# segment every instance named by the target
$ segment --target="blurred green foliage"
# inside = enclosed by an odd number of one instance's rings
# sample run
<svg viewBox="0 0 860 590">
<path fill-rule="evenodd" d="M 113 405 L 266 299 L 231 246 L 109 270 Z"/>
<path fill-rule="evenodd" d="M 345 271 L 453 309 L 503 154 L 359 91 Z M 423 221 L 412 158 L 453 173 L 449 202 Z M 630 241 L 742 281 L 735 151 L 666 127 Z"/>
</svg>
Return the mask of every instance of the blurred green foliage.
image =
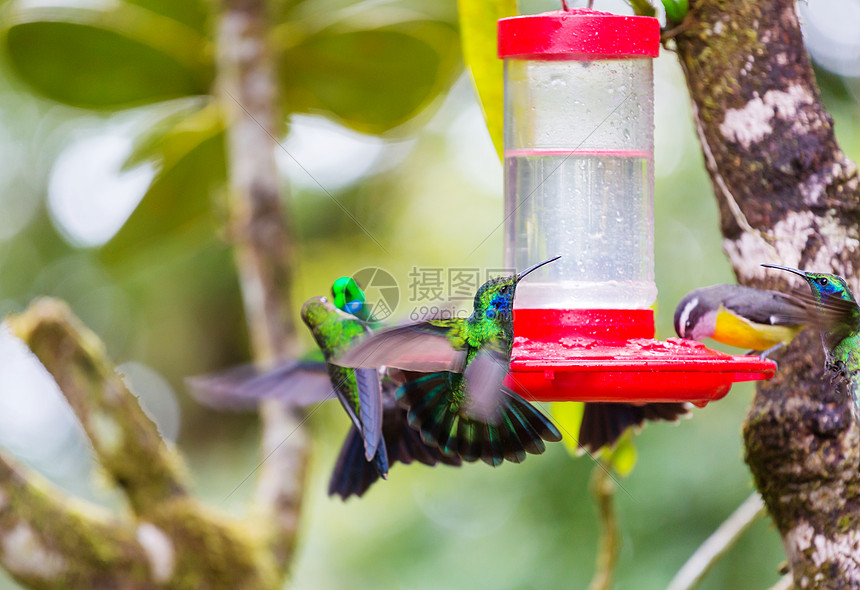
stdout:
<svg viewBox="0 0 860 590">
<path fill-rule="evenodd" d="M 61 296 L 104 339 L 114 360 L 139 360 L 164 375 L 177 391 L 183 415 L 178 445 L 189 458 L 199 493 L 217 507 L 238 514 L 253 490 L 250 482 L 235 489 L 259 462 L 256 417 L 212 413 L 189 400 L 181 379 L 248 359 L 241 304 L 229 247 L 224 239 L 220 194 L 224 176 L 223 116 L 209 94 L 214 62 L 214 3 L 155 0 L 104 2 L 117 14 L 101 15 L 94 2 L 60 13 L 48 2 L 7 1 L 3 7 L 4 38 L 0 80 L 0 264 L 0 314 L 23 308 L 36 295 Z M 392 272 L 406 294 L 412 267 L 498 267 L 501 263 L 501 169 L 469 84 L 463 80 L 448 89 L 458 61 L 454 2 L 369 2 L 357 7 L 345 0 L 284 0 L 271 2 L 285 98 L 285 131 L 297 112 L 320 113 L 350 128 L 384 133 L 384 145 L 342 129 L 334 133 L 378 154 L 356 179 L 329 191 L 382 243 L 384 252 L 318 186 L 299 172 L 284 180 L 284 197 L 295 239 L 295 302 L 326 292 L 333 278 L 376 264 Z M 583 588 L 592 576 L 598 532 L 587 484 L 593 464 L 587 457 L 573 460 L 560 444 L 520 465 L 447 467 L 397 466 L 361 500 L 344 503 L 325 497 L 326 482 L 348 425 L 340 409 L 323 405 L 309 420 L 316 443 L 292 588 Z M 617 494 L 623 542 L 617 588 L 643 590 L 662 588 L 696 547 L 753 490 L 742 456 L 740 425 L 753 391 L 748 384 L 677 425 L 651 425 L 637 439 L 638 463 Z M 659 336 L 670 337 L 673 305 L 692 287 L 734 280 L 721 250 L 715 203 L 692 126 L 684 83 L 672 54 L 657 60 L 656 244 Z M 138 122 L 119 127 L 135 136 L 128 166 L 153 163 L 155 178 L 128 222 L 101 248 L 76 247 L 48 193 L 52 162 L 80 136 L 115 129 L 124 116 Z M 765 588 L 776 581 L 784 550 L 769 523 L 755 526 L 706 579 L 703 589 Z M 860 157 L 860 112 L 849 82 L 822 72 L 823 94 L 845 152 Z M 117 500 L 93 479 L 86 462 L 74 463 L 67 453 L 84 448 L 80 439 L 41 464 L 55 482 L 91 500 L 111 505 Z M 144 14 L 171 27 L 150 27 L 133 15 Z M 22 396 L 27 392 L 0 390 L 0 396 Z M 407 303 L 396 312 L 401 319 L 411 311 Z M 555 7 L 534 2 L 535 11 Z M 492 238 L 469 255 L 487 234 Z M 17 587 L 5 578 L 0 587 Z"/>
</svg>

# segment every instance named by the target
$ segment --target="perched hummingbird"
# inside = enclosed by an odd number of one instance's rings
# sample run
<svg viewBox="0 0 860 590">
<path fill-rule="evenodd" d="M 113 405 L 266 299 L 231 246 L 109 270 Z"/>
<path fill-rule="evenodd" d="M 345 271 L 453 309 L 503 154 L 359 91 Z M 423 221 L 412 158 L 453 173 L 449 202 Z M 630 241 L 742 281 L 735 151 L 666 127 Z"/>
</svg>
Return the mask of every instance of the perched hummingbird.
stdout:
<svg viewBox="0 0 860 590">
<path fill-rule="evenodd" d="M 693 290 L 680 301 L 675 311 L 674 328 L 679 337 L 696 340 L 711 338 L 722 343 L 759 352 L 762 358 L 789 342 L 812 321 L 806 304 L 797 298 L 780 292 L 728 284 L 720 284 Z"/>
<path fill-rule="evenodd" d="M 860 427 L 860 308 L 844 279 L 835 275 L 823 273 L 812 273 L 789 267 L 764 263 L 762 266 L 787 271 L 803 277 L 811 289 L 812 299 L 809 304 L 821 333 L 821 339 L 825 354 L 825 368 L 833 374 L 834 379 L 847 379 L 852 399 L 852 412 L 856 422 Z"/>
<path fill-rule="evenodd" d="M 517 284 L 532 271 L 560 258 L 556 257 L 535 265 L 516 275 L 488 280 L 476 293 L 473 312 L 470 317 L 418 322 L 376 332 L 334 359 L 334 363 L 349 367 L 368 369 L 383 366 L 401 370 L 406 381 L 397 391 L 397 401 L 408 410 L 407 418 L 410 425 L 420 430 L 423 442 L 438 447 L 445 456 L 457 456 L 467 461 L 481 460 L 494 466 L 506 459 L 513 462 L 523 462 L 526 453 L 539 454 L 545 451 L 544 440 L 554 442 L 561 440 L 561 434 L 544 415 L 502 384 L 508 372 L 513 342 L 513 302 Z"/>
<path fill-rule="evenodd" d="M 245 365 L 214 375 L 190 378 L 188 382 L 196 399 L 217 409 L 244 410 L 255 409 L 261 399 L 274 398 L 294 407 L 304 407 L 331 399 L 333 388 L 353 421 L 330 479 L 329 495 L 339 495 L 345 500 L 351 495 L 361 496 L 380 476 L 385 477 L 388 467 L 398 461 L 407 464 L 416 460 L 431 467 L 438 462 L 450 465 L 460 465 L 460 459 L 443 456 L 438 449 L 423 444 L 418 432 L 407 425 L 406 411 L 397 406 L 394 395 L 397 386 L 386 377 L 382 382 L 382 398 L 381 439 L 371 461 L 367 460 L 366 441 L 356 417 L 360 416 L 361 384 L 370 383 L 369 389 L 374 390 L 372 371 L 366 370 L 353 371 L 330 365 L 323 361 L 302 360 L 286 362 L 262 373 L 253 366 Z M 327 338 L 324 333 L 333 331 L 321 325 L 344 323 L 344 333 L 364 334 L 352 316 L 337 313 L 323 298 L 312 298 L 303 307 L 302 316 L 311 328 L 321 350 L 328 355 L 341 348 L 341 344 Z M 364 293 L 352 279 L 340 278 L 332 286 L 333 298 L 345 305 L 351 301 L 364 302 Z M 354 304 L 351 309 L 361 311 Z"/>
</svg>

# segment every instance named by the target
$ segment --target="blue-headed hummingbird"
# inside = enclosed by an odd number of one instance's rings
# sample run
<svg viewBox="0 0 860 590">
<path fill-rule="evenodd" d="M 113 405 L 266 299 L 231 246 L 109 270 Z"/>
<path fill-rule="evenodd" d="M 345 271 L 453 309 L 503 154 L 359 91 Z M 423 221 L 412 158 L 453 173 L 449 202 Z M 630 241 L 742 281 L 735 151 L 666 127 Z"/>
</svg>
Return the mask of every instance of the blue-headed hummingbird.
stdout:
<svg viewBox="0 0 860 590">
<path fill-rule="evenodd" d="M 834 379 L 847 380 L 848 386 L 851 396 L 851 409 L 856 422 L 860 427 L 860 309 L 845 280 L 841 277 L 832 274 L 808 272 L 791 267 L 769 264 L 761 266 L 787 271 L 803 277 L 811 290 L 811 298 L 808 302 L 808 306 L 821 335 L 821 339 L 825 354 L 825 369 L 832 373 Z"/>
<path fill-rule="evenodd" d="M 495 466 L 505 461 L 522 462 L 527 453 L 539 454 L 545 451 L 544 441 L 556 442 L 562 438 L 560 432 L 541 412 L 502 384 L 509 370 L 513 341 L 513 303 L 517 284 L 532 271 L 559 258 L 555 257 L 535 265 L 516 275 L 488 280 L 477 290 L 472 314 L 467 318 L 438 319 L 412 323 L 377 332 L 363 339 L 346 353 L 335 358 L 334 362 L 351 368 L 374 368 L 383 366 L 399 371 L 405 381 L 397 391 L 398 402 L 407 410 L 409 424 L 420 431 L 424 442 L 440 449 L 444 455 L 470 461 L 481 460 Z"/>
</svg>

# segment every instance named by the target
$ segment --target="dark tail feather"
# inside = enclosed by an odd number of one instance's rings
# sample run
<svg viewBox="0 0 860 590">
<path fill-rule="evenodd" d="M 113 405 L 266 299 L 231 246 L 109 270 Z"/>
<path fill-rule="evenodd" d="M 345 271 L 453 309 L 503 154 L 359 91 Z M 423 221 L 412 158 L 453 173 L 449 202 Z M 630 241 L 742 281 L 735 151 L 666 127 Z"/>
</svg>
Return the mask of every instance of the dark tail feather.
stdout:
<svg viewBox="0 0 860 590">
<path fill-rule="evenodd" d="M 480 459 L 491 465 L 498 465 L 505 459 L 514 462 L 521 462 L 527 453 L 539 454 L 545 451 L 544 441 L 555 442 L 561 440 L 561 434 L 549 420 L 537 409 L 508 389 L 502 389 L 499 401 L 501 405 L 498 422 L 488 424 L 458 412 L 451 407 L 449 373 L 441 372 L 427 374 L 404 372 L 405 383 L 397 390 L 397 401 L 408 410 L 408 424 L 420 431 L 424 442 L 437 448 L 446 456 L 455 456 L 470 462 Z"/>
<path fill-rule="evenodd" d="M 379 468 L 366 460 L 364 452 L 364 440 L 355 426 L 351 426 L 343 445 L 331 477 L 328 491 L 329 495 L 339 495 L 344 501 L 352 495 L 361 496 L 375 482 L 380 478 Z"/>
<path fill-rule="evenodd" d="M 436 448 L 427 445 L 421 440 L 420 433 L 407 425 L 406 411 L 398 407 L 386 409 L 383 418 L 383 436 L 373 462 L 367 462 L 364 452 L 364 441 L 355 426 L 351 426 L 338 458 L 329 483 L 329 495 L 339 495 L 344 501 L 353 495 L 360 497 L 382 476 L 384 479 L 390 467 L 397 462 L 409 464 L 415 461 L 431 466 L 440 463 L 457 467 L 462 464 L 458 457 L 446 457 Z"/>
<path fill-rule="evenodd" d="M 676 421 L 682 416 L 688 413 L 687 403 L 650 403 L 639 406 L 623 403 L 594 402 L 585 404 L 583 415 L 578 438 L 580 445 L 591 453 L 597 452 L 601 447 L 614 444 L 629 427 L 639 427 L 647 420 L 657 420 Z"/>
</svg>

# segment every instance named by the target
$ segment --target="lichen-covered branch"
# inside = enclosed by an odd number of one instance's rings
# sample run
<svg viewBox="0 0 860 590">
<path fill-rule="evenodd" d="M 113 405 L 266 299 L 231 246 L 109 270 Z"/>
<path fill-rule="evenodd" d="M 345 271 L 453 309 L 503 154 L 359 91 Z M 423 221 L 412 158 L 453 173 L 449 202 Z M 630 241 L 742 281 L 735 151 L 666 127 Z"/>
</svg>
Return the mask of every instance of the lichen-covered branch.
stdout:
<svg viewBox="0 0 860 590">
<path fill-rule="evenodd" d="M 279 194 L 279 180 L 274 153 L 281 130 L 276 72 L 267 41 L 267 16 L 265 0 L 223 0 L 218 39 L 218 89 L 229 116 L 227 140 L 229 191 L 230 229 L 254 356 L 258 361 L 270 362 L 289 354 L 293 347 L 293 329 L 289 312 L 290 262 L 289 236 Z M 263 425 L 262 456 L 266 458 L 261 468 L 256 497 L 260 530 L 267 531 L 279 565 L 285 571 L 289 566 L 295 544 L 309 443 L 309 438 L 301 428 L 302 414 L 271 399 L 260 406 Z"/>
<path fill-rule="evenodd" d="M 178 590 L 244 588 L 266 590 L 277 588 L 282 578 L 273 552 L 258 528 L 234 522 L 213 512 L 185 492 L 179 456 L 169 450 L 115 370 L 98 338 L 75 318 L 64 303 L 44 298 L 22 313 L 7 320 L 14 333 L 24 340 L 54 377 L 79 418 L 99 460 L 127 498 L 133 514 L 113 515 L 68 497 L 0 453 L 0 562 L 15 578 L 33 588 L 120 588 L 129 590 L 167 588 Z"/>
<path fill-rule="evenodd" d="M 71 500 L 46 482 L 37 474 L 16 464 L 0 453 L 0 563 L 19 581 L 34 589 L 115 587 L 133 589 L 151 587 L 146 553 L 136 539 L 133 527 L 120 525 L 95 507 Z"/>
<path fill-rule="evenodd" d="M 42 299 L 34 303 L 26 313 L 9 318 L 8 323 L 13 333 L 27 344 L 54 378 L 86 431 L 101 464 L 127 496 L 133 509 L 139 514 L 147 514 L 172 497 L 185 495 L 184 473 L 178 456 L 165 445 L 155 426 L 144 413 L 122 379 L 114 370 L 99 339 L 73 316 L 65 304 L 55 299 Z"/>
<path fill-rule="evenodd" d="M 720 209 L 724 248 L 742 285 L 785 289 L 797 285 L 788 274 L 766 274 L 760 263 L 769 262 L 843 275 L 858 293 L 857 265 L 860 260 L 860 183 L 856 167 L 842 152 L 835 141 L 831 118 L 822 105 L 812 69 L 804 47 L 793 0 L 700 0 L 692 2 L 685 26 L 674 39 L 693 101 L 695 122 Z M 818 336 L 807 332 L 795 340 L 780 361 L 780 369 L 773 381 L 760 385 L 744 427 L 746 457 L 757 486 L 784 541 L 796 588 L 847 588 L 860 586 L 860 481 L 858 433 L 851 417 L 845 390 L 834 387 L 823 373 L 823 357 Z"/>
</svg>

